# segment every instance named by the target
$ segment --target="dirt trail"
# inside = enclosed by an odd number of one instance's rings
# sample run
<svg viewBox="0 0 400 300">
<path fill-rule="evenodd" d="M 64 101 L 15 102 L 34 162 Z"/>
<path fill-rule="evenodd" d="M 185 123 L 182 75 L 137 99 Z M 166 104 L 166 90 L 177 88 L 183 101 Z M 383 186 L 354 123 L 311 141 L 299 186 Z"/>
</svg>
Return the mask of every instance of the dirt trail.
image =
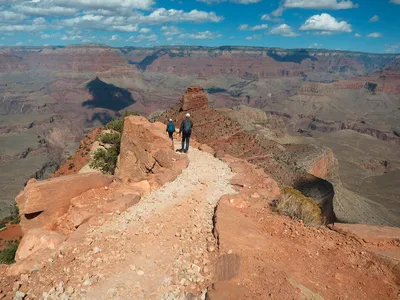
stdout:
<svg viewBox="0 0 400 300">
<path fill-rule="evenodd" d="M 92 230 L 87 238 L 93 250 L 80 259 L 84 260 L 88 259 L 93 262 L 89 273 L 85 274 L 81 289 L 81 296 L 88 299 L 186 299 L 185 295 L 201 293 L 210 282 L 212 262 L 216 246 L 212 232 L 213 226 L 212 219 L 215 207 L 220 197 L 225 194 L 235 193 L 230 184 L 233 174 L 226 164 L 207 153 L 191 148 L 189 152 L 190 165 L 177 179 L 142 199 L 140 203 L 103 225 Z"/>
</svg>

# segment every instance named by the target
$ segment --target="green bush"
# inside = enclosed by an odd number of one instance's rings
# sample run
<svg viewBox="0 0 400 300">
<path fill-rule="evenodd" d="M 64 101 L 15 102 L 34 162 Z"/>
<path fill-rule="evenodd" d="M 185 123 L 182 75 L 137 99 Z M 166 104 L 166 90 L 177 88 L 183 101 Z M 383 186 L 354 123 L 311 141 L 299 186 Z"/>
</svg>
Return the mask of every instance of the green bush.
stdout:
<svg viewBox="0 0 400 300">
<path fill-rule="evenodd" d="M 103 173 L 108 174 L 114 174 L 114 171 L 116 167 L 119 153 L 119 147 L 117 151 L 117 148 L 114 146 L 107 150 L 103 149 L 98 149 L 94 154 L 92 159 L 90 163 L 90 167 L 93 168 L 101 170 Z"/>
<path fill-rule="evenodd" d="M 100 141 L 104 144 L 109 144 L 117 146 L 119 149 L 121 140 L 121 134 L 117 132 L 113 132 L 115 133 L 106 133 L 101 135 L 100 137 Z"/>
<path fill-rule="evenodd" d="M 73 162 L 69 164 L 68 169 L 71 170 L 75 167 L 74 163 Z"/>
<path fill-rule="evenodd" d="M 0 252 L 0 264 L 11 264 L 15 262 L 15 255 L 19 245 L 19 240 L 18 242 L 8 246 L 7 248 L 1 251 Z"/>
<path fill-rule="evenodd" d="M 305 196 L 299 191 L 290 187 L 285 187 L 283 190 L 283 199 L 278 203 L 277 208 L 278 211 L 283 214 L 289 216 L 294 219 L 299 219 L 303 221 L 305 225 L 316 226 L 322 225 L 323 221 L 320 208 L 313 199 Z"/>
<path fill-rule="evenodd" d="M 99 139 L 104 144 L 108 144 L 112 146 L 108 149 L 98 149 L 94 154 L 89 164 L 91 168 L 99 169 L 106 174 L 114 174 L 115 169 L 117 165 L 118 157 L 120 153 L 120 148 L 121 138 L 123 130 L 124 124 L 124 118 L 131 115 L 140 115 L 136 112 L 125 111 L 122 116 L 115 119 L 109 122 L 105 127 L 105 129 L 112 130 L 116 132 L 102 134 Z"/>
<path fill-rule="evenodd" d="M 107 124 L 105 126 L 106 129 L 117 131 L 117 132 L 122 133 L 124 124 L 124 118 L 128 116 L 134 115 L 135 116 L 139 116 L 139 113 L 138 113 L 134 111 L 133 112 L 125 111 L 121 116 L 111 121 Z"/>
<path fill-rule="evenodd" d="M 118 131 L 116 132 L 122 133 L 123 129 L 124 121 L 122 118 L 118 118 L 118 119 L 113 120 L 106 124 L 105 128 L 111 130 Z"/>
</svg>

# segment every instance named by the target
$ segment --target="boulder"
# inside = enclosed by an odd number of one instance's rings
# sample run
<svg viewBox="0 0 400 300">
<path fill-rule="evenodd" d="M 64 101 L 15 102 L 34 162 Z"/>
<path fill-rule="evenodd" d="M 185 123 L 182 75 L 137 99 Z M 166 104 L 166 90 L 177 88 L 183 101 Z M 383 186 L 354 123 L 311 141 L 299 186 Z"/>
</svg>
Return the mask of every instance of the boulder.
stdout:
<svg viewBox="0 0 400 300">
<path fill-rule="evenodd" d="M 16 253 L 15 260 L 19 262 L 27 258 L 33 254 L 41 250 L 46 249 L 55 250 L 66 238 L 65 236 L 53 231 L 48 231 L 44 229 L 40 228 L 35 228 L 28 231 L 24 236 L 21 241 Z"/>
<path fill-rule="evenodd" d="M 125 120 L 121 143 L 120 155 L 116 172 L 117 176 L 121 178 L 123 182 L 136 182 L 144 180 L 150 176 L 157 177 L 162 174 L 168 178 L 175 178 L 176 173 L 179 173 L 179 168 L 187 166 L 187 157 L 176 153 L 172 149 L 172 142 L 165 133 L 165 125 L 160 123 L 150 123 L 146 118 L 135 116 L 128 116 Z M 149 180 L 149 182 L 158 182 L 158 180 Z"/>
<path fill-rule="evenodd" d="M 35 228 L 43 228 L 49 230 L 54 229 L 59 218 L 63 216 L 68 210 L 72 199 L 91 189 L 107 186 L 113 181 L 113 177 L 97 173 L 80 174 L 53 178 L 48 180 L 29 183 L 24 189 L 16 198 L 20 213 L 21 221 L 21 227 L 24 234 L 30 229 Z"/>
<path fill-rule="evenodd" d="M 189 86 L 186 91 L 184 95 L 180 98 L 180 102 L 182 110 L 185 111 L 197 109 L 201 108 L 207 105 L 208 105 L 208 99 L 207 95 L 201 87 L 197 86 Z"/>
</svg>

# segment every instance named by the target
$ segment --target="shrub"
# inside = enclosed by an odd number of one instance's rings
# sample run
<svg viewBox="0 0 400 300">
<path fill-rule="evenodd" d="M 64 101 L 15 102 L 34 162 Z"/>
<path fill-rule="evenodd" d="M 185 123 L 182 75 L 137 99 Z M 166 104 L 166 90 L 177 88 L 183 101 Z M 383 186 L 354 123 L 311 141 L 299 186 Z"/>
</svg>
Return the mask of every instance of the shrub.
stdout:
<svg viewBox="0 0 400 300">
<path fill-rule="evenodd" d="M 117 148 L 113 146 L 113 147 L 107 150 L 103 149 L 98 149 L 94 154 L 92 159 L 90 163 L 90 167 L 93 168 L 101 170 L 103 173 L 108 174 L 114 174 L 114 171 L 116 167 L 119 153 L 119 148 L 117 152 Z"/>
<path fill-rule="evenodd" d="M 11 264 L 15 262 L 15 255 L 19 245 L 19 242 L 18 242 L 11 245 L 10 245 L 5 249 L 1 251 L 0 252 L 0 264 Z"/>
<path fill-rule="evenodd" d="M 134 111 L 133 112 L 125 111 L 121 116 L 111 121 L 107 124 L 105 126 L 106 129 L 117 131 L 117 132 L 122 133 L 124 124 L 124 118 L 131 115 L 138 116 L 140 114 Z"/>
<path fill-rule="evenodd" d="M 73 162 L 69 164 L 68 169 L 71 170 L 75 167 L 74 163 Z"/>
<path fill-rule="evenodd" d="M 117 146 L 119 149 L 121 140 L 121 134 L 117 132 L 113 132 L 115 133 L 106 133 L 101 135 L 100 140 L 103 144 L 109 144 Z"/>
<path fill-rule="evenodd" d="M 123 129 L 123 124 L 124 122 L 122 118 L 118 118 L 118 119 L 113 120 L 106 124 L 105 128 L 107 129 L 116 131 L 122 133 Z"/>
<path fill-rule="evenodd" d="M 115 119 L 109 122 L 105 127 L 105 129 L 116 131 L 111 133 L 105 133 L 100 136 L 100 141 L 104 144 L 108 144 L 112 146 L 108 149 L 98 149 L 94 154 L 89 165 L 93 168 L 101 170 L 104 174 L 114 174 L 115 169 L 117 165 L 118 157 L 120 153 L 120 149 L 121 137 L 123 129 L 124 123 L 124 118 L 131 115 L 140 115 L 136 112 L 125 111 L 122 116 Z"/>
<path fill-rule="evenodd" d="M 294 219 L 299 219 L 303 221 L 305 225 L 314 226 L 318 226 L 323 224 L 320 207 L 317 205 L 313 199 L 305 196 L 299 191 L 290 187 L 285 187 L 283 190 L 283 199 L 278 203 L 277 208 L 278 211 L 283 214 L 289 216 Z"/>
</svg>

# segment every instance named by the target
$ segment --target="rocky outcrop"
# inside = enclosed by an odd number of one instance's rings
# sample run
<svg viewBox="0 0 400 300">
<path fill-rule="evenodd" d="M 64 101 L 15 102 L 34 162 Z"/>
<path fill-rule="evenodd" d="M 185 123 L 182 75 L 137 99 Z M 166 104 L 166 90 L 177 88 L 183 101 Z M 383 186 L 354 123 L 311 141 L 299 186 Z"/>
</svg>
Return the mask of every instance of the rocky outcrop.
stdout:
<svg viewBox="0 0 400 300">
<path fill-rule="evenodd" d="M 158 123 L 151 123 L 143 117 L 131 116 L 125 119 L 124 129 L 121 141 L 120 155 L 116 172 L 116 175 L 121 178 L 124 182 L 136 182 L 142 180 L 147 179 L 151 182 L 152 186 L 161 186 L 167 182 L 172 180 L 178 176 L 183 168 L 188 165 L 187 157 L 179 155 L 172 150 L 172 143 L 165 132 L 165 125 Z"/>
<path fill-rule="evenodd" d="M 30 230 L 29 230 L 22 240 L 17 250 L 15 260 L 18 262 L 23 260 L 27 258 L 35 253 L 45 249 L 55 250 L 67 237 L 59 233 L 53 231 L 49 231 L 42 228 L 35 228 Z"/>
<path fill-rule="evenodd" d="M 186 91 L 182 96 L 180 100 L 181 109 L 184 111 L 192 110 L 201 108 L 207 105 L 208 105 L 208 100 L 207 95 L 201 87 L 197 86 L 189 86 Z"/>
<path fill-rule="evenodd" d="M 277 136 L 272 130 L 265 126 L 263 130 L 269 131 L 271 134 L 265 134 L 260 130 L 244 130 L 240 123 L 234 118 L 225 116 L 234 113 L 226 114 L 223 109 L 222 112 L 215 110 L 208 105 L 204 105 L 202 108 L 190 110 L 192 119 L 194 123 L 193 134 L 194 138 L 199 142 L 211 146 L 219 158 L 227 154 L 242 159 L 246 160 L 256 165 L 272 176 L 276 181 L 283 185 L 292 186 L 302 191 L 306 196 L 311 197 L 318 203 L 322 210 L 323 215 L 328 223 L 335 222 L 335 217 L 333 207 L 334 187 L 330 182 L 322 178 L 319 178 L 307 172 L 308 169 L 300 167 L 299 158 L 308 153 L 308 145 L 300 145 L 302 144 L 291 145 L 281 144 L 274 140 Z M 179 103 L 159 118 L 164 119 L 171 117 L 178 121 L 184 119 L 186 112 L 181 108 L 182 102 Z M 312 162 L 323 153 L 323 149 L 319 149 L 316 145 L 312 150 L 313 155 L 310 160 Z M 320 173 L 328 173 L 328 170 L 323 170 L 321 165 Z M 248 125 L 252 122 L 246 122 Z M 274 139 L 270 138 L 272 135 Z"/>
<path fill-rule="evenodd" d="M 279 198 L 279 193 L 271 192 L 276 184 L 260 169 L 249 169 L 250 164 L 228 156 L 223 156 L 224 161 L 228 162 L 236 174 L 236 179 L 232 182 L 238 190 L 238 195 L 226 195 L 220 199 L 214 218 L 214 234 L 218 242 L 220 254 L 215 263 L 216 274 L 205 298 L 209 300 L 230 299 L 263 299 L 267 297 L 273 299 L 329 299 L 337 297 L 352 299 L 362 296 L 366 299 L 389 298 L 396 295 L 396 273 L 399 265 L 395 263 L 399 256 L 399 245 L 396 241 L 399 237 L 399 230 L 394 228 L 346 224 L 340 224 L 330 228 L 316 228 L 304 226 L 302 222 L 295 221 L 273 214 L 265 203 Z M 332 276 L 325 276 L 326 268 L 334 270 Z M 267 185 L 261 185 L 262 180 L 271 182 Z M 371 244 L 380 245 L 372 250 Z M 356 290 L 349 287 L 354 285 L 360 288 Z M 374 282 L 378 281 L 382 283 L 378 287 Z M 360 287 L 359 280 L 366 283 Z M 351 229 L 355 234 L 348 234 Z"/>
<path fill-rule="evenodd" d="M 64 215 L 68 210 L 71 204 L 72 199 L 89 190 L 107 186 L 112 182 L 114 177 L 96 173 L 89 173 L 85 174 L 73 175 L 55 178 L 43 181 L 39 181 L 31 180 L 20 194 L 15 198 L 18 205 L 21 219 L 21 225 L 24 233 L 33 228 L 43 228 L 47 230 L 54 230 L 58 219 Z"/>
</svg>

